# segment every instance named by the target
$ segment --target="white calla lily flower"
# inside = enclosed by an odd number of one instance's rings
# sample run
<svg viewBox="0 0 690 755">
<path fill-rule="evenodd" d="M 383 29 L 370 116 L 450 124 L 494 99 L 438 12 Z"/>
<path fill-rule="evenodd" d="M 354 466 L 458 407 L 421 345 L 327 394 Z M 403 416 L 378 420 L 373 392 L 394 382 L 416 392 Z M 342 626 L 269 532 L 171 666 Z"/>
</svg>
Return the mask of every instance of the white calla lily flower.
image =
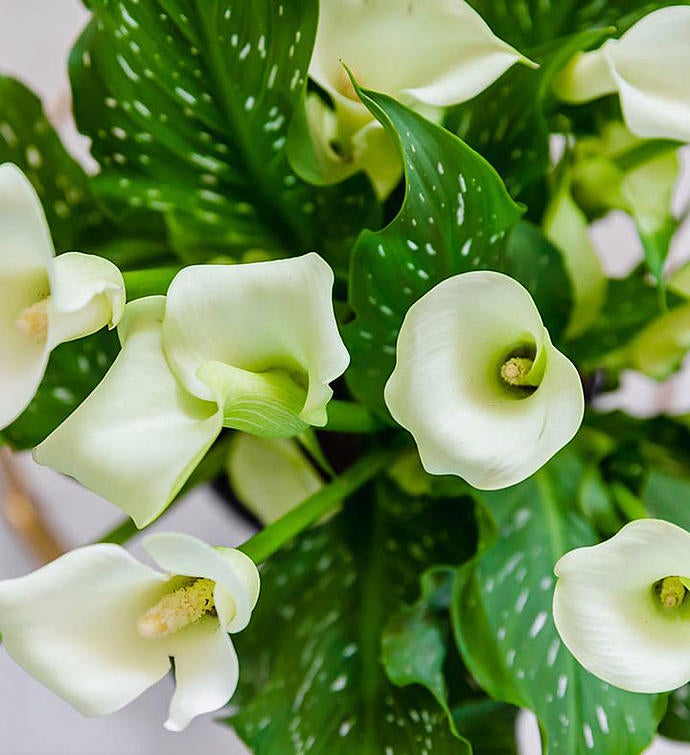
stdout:
<svg viewBox="0 0 690 755">
<path fill-rule="evenodd" d="M 554 621 L 564 643 L 575 657 L 588 671 L 607 682 L 628 691 L 650 693 L 670 691 L 690 681 L 690 601 L 687 597 L 687 587 L 690 583 L 690 532 L 663 520 L 641 519 L 629 523 L 612 538 L 595 546 L 579 548 L 564 555 L 554 567 L 558 577 L 553 604 Z"/>
<path fill-rule="evenodd" d="M 146 539 L 142 545 L 165 574 L 142 564 L 119 546 L 108 544 L 91 545 L 74 550 L 27 576 L 0 582 L 0 629 L 5 649 L 20 666 L 86 716 L 100 716 L 115 712 L 136 698 L 170 671 L 170 657 L 175 661 L 176 688 L 165 727 L 180 732 L 195 717 L 221 708 L 234 693 L 239 676 L 238 660 L 228 634 L 245 629 L 259 595 L 259 574 L 253 562 L 240 551 L 228 548 L 215 549 L 188 535 L 162 532 Z"/>
<path fill-rule="evenodd" d="M 582 103 L 613 93 L 618 93 L 625 122 L 630 131 L 639 137 L 671 139 L 690 143 L 690 79 L 681 73 L 690 67 L 690 6 L 678 5 L 659 9 L 643 17 L 618 39 L 607 40 L 599 49 L 577 55 L 555 81 L 555 90 L 559 97 L 567 102 Z"/>
<path fill-rule="evenodd" d="M 0 369 L 0 430 L 15 420 L 31 402 L 43 377 L 51 350 L 61 343 L 89 335 L 104 326 L 114 327 L 120 319 L 125 303 L 125 290 L 121 273 L 113 263 L 102 258 L 76 252 L 64 253 L 56 258 L 45 216 L 39 199 L 29 181 L 15 165 L 7 163 L 0 166 L 0 231 L 2 238 L 0 245 L 0 351 L 2 358 Z"/>
<path fill-rule="evenodd" d="M 223 265 L 194 266 L 181 271 L 171 284 L 167 297 L 147 297 L 128 304 L 119 331 L 123 349 L 99 386 L 34 452 L 35 460 L 75 478 L 128 513 L 139 527 L 146 526 L 166 508 L 225 426 L 268 437 L 292 437 L 310 425 L 323 426 L 327 420 L 326 406 L 332 395 L 329 383 L 345 371 L 350 358 L 338 332 L 331 299 L 333 272 L 319 256 L 313 253 L 294 259 L 227 266 Z"/>
<path fill-rule="evenodd" d="M 441 108 L 471 99 L 489 86 L 518 61 L 530 63 L 519 52 L 495 36 L 479 14 L 464 0 L 405 0 L 325 0 L 320 4 L 319 23 L 308 75 L 332 98 L 336 123 L 328 126 L 329 140 L 318 137 L 326 124 L 323 108 L 308 102 L 306 115 L 311 125 L 313 147 L 320 149 L 324 183 L 335 182 L 359 170 L 366 170 L 381 197 L 388 194 L 402 174 L 402 164 L 396 147 L 358 98 L 343 63 L 348 66 L 360 85 L 391 95 L 437 121 L 441 116 Z"/>
<path fill-rule="evenodd" d="M 398 337 L 396 366 L 385 387 L 385 401 L 394 419 L 413 435 L 425 470 L 432 474 L 456 474 L 478 489 L 498 489 L 520 482 L 537 470 L 574 436 L 582 420 L 584 409 L 583 389 L 576 368 L 552 344 L 530 294 L 514 279 L 496 272 L 478 271 L 457 275 L 440 283 L 409 308 Z"/>
</svg>

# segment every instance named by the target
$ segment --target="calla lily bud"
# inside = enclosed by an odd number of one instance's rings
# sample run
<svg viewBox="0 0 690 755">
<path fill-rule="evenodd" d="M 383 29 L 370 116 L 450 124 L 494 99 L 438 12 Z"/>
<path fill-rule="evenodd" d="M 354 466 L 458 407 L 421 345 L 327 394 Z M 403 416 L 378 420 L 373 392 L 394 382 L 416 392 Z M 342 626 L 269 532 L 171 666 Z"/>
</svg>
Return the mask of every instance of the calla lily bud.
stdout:
<svg viewBox="0 0 690 755">
<path fill-rule="evenodd" d="M 414 436 L 424 468 L 431 474 L 456 474 L 478 489 L 498 489 L 520 482 L 537 470 L 575 435 L 583 417 L 584 399 L 580 378 L 573 364 L 553 346 L 530 294 L 514 279 L 496 272 L 480 271 L 458 275 L 440 283 L 409 308 L 398 337 L 396 366 L 385 388 L 385 401 L 394 419 Z"/>
<path fill-rule="evenodd" d="M 119 331 L 123 349 L 99 386 L 33 453 L 37 461 L 72 476 L 128 513 L 139 527 L 147 526 L 169 504 L 225 426 L 267 437 L 292 437 L 311 425 L 322 426 L 327 422 L 326 406 L 332 395 L 329 383 L 345 371 L 350 358 L 339 335 L 331 301 L 332 271 L 317 254 L 292 259 L 230 266 L 210 265 L 185 268 L 172 282 L 167 297 L 146 297 L 128 304 Z"/>
<path fill-rule="evenodd" d="M 607 94 L 618 93 L 626 125 L 633 134 L 643 138 L 659 138 L 690 142 L 690 79 L 681 73 L 690 69 L 690 7 L 679 5 L 659 9 L 643 17 L 618 39 L 609 40 L 597 50 L 577 55 L 556 80 L 554 87 L 559 97 L 567 102 L 578 103 L 587 102 Z"/>
<path fill-rule="evenodd" d="M 246 628 L 259 594 L 259 574 L 253 562 L 240 551 L 228 548 L 215 549 L 188 535 L 161 532 L 144 540 L 144 547 L 163 573 L 140 563 L 118 545 L 98 544 L 76 549 L 27 576 L 0 582 L 0 627 L 4 648 L 20 666 L 85 716 L 108 715 L 127 705 L 168 673 L 174 658 L 176 686 L 165 727 L 172 731 L 181 731 L 197 716 L 223 707 L 235 691 L 239 676 L 238 660 L 229 635 Z"/>
<path fill-rule="evenodd" d="M 234 492 L 240 502 L 264 524 L 272 523 L 323 487 L 323 481 L 295 440 L 265 438 L 244 433 L 237 433 L 232 440 L 228 457 L 227 472 Z"/>
<path fill-rule="evenodd" d="M 690 681 L 690 601 L 686 595 L 690 579 L 690 532 L 663 520 L 639 519 L 628 524 L 610 539 L 598 545 L 577 549 L 565 554 L 556 564 L 555 572 L 558 577 L 553 604 L 554 621 L 564 643 L 579 662 L 590 672 L 608 683 L 632 692 L 653 693 L 670 691 Z"/>
<path fill-rule="evenodd" d="M 44 375 L 51 350 L 61 343 L 89 335 L 104 326 L 114 327 L 120 319 L 125 303 L 124 283 L 120 271 L 109 261 L 99 257 L 73 252 L 55 256 L 50 234 L 40 201 L 29 181 L 15 165 L 7 163 L 0 166 L 0 321 L 0 352 L 3 356 L 0 371 L 0 429 L 6 427 L 20 415 L 32 400 Z"/>
<path fill-rule="evenodd" d="M 566 333 L 567 338 L 573 338 L 584 332 L 595 322 L 601 311 L 606 297 L 607 283 L 600 260 L 590 238 L 587 219 L 572 197 L 569 176 L 564 176 L 557 190 L 554 194 L 545 212 L 543 224 L 544 232 L 548 239 L 561 250 L 564 263 L 570 279 L 573 290 L 574 306 Z"/>
<path fill-rule="evenodd" d="M 332 183 L 362 169 L 368 173 L 379 195 L 386 197 L 402 175 L 402 164 L 396 147 L 358 98 L 343 63 L 348 66 L 361 86 L 392 95 L 434 120 L 439 120 L 444 107 L 469 100 L 489 86 L 517 61 L 529 62 L 517 51 L 494 35 L 478 13 L 464 0 L 430 0 L 407 2 L 400 0 L 326 0 L 320 4 L 319 24 L 308 75 L 332 98 L 334 121 L 328 124 L 324 106 L 308 100 L 306 115 L 310 132 L 317 134 L 326 125 L 330 139 L 312 135 L 312 146 L 322 154 L 311 166 L 321 163 L 321 182 Z M 293 161 L 300 172 L 303 166 L 298 151 L 293 151 Z M 310 141 L 307 133 L 299 133 L 299 141 Z"/>
</svg>

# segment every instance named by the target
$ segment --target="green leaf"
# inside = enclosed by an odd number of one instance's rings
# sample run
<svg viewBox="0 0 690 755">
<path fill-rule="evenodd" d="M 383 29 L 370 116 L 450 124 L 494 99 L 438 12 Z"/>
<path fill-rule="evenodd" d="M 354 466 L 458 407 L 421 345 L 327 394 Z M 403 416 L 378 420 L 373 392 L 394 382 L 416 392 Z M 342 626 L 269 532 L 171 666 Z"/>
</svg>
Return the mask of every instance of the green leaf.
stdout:
<svg viewBox="0 0 690 755">
<path fill-rule="evenodd" d="M 483 688 L 495 699 L 532 709 L 538 716 L 548 751 L 574 755 L 595 752 L 599 755 L 641 752 L 652 738 L 665 706 L 665 696 L 635 695 L 610 687 L 583 670 L 561 643 L 550 615 L 554 584 L 553 565 L 567 550 L 596 542 L 596 534 L 572 507 L 583 467 L 570 452 L 564 451 L 527 481 L 506 490 L 481 494 L 481 500 L 495 520 L 499 537 L 474 562 L 460 570 L 455 586 L 452 610 L 457 640 L 466 664 Z"/>
<path fill-rule="evenodd" d="M 36 190 L 42 202 L 57 252 L 74 249 L 87 230 L 101 223 L 103 219 L 92 196 L 87 177 L 80 165 L 68 154 L 54 130 L 46 118 L 40 100 L 25 86 L 12 78 L 0 76 L 0 163 L 12 162 L 22 169 Z"/>
<path fill-rule="evenodd" d="M 562 36 L 598 26 L 614 25 L 622 32 L 647 13 L 662 7 L 687 4 L 687 2 L 672 0 L 584 0 L 512 0 L 504 2 L 493 0 L 469 0 L 469 4 L 477 10 L 487 22 L 495 34 L 524 52 L 528 52 L 532 47 Z"/>
<path fill-rule="evenodd" d="M 60 345 L 52 352 L 47 370 L 34 399 L 21 416 L 12 424 L 2 431 L 2 437 L 18 449 L 28 449 L 37 445 L 65 419 L 71 414 L 99 383 L 119 351 L 119 343 L 116 333 L 103 330 L 86 338 Z"/>
<path fill-rule="evenodd" d="M 447 618 L 435 614 L 439 607 L 447 609 L 449 601 L 449 586 L 455 571 L 449 568 L 437 567 L 425 573 L 421 579 L 422 591 L 416 605 L 403 608 L 385 627 L 382 640 L 382 660 L 387 676 L 395 686 L 404 687 L 413 684 L 421 684 L 429 690 L 446 713 L 452 730 L 457 734 L 448 701 L 448 693 L 444 671 L 447 652 Z"/>
<path fill-rule="evenodd" d="M 690 531 L 690 507 L 687 503 L 690 499 L 690 478 L 677 476 L 660 470 L 652 470 L 644 490 L 643 497 L 649 516 L 666 520 L 684 528 Z"/>
<path fill-rule="evenodd" d="M 93 139 L 93 152 L 103 169 L 96 181 L 98 193 L 111 209 L 144 208 L 164 216 L 177 251 L 187 261 L 205 261 L 221 253 L 235 256 L 254 249 L 277 255 L 297 254 L 316 247 L 342 267 L 354 237 L 368 220 L 378 218 L 378 205 L 363 176 L 340 186 L 317 190 L 298 179 L 289 167 L 285 151 L 287 129 L 304 86 L 315 33 L 318 7 L 316 0 L 233 2 L 229 0 L 121 0 L 92 0 L 93 18 L 72 53 L 70 67 L 78 127 Z"/>
<path fill-rule="evenodd" d="M 236 701 L 241 711 L 230 722 L 257 755 L 290 755 L 316 749 L 334 755 L 381 755 L 393 753 L 455 754 L 470 751 L 450 730 L 446 716 L 426 689 L 418 685 L 397 688 L 387 680 L 381 661 L 381 636 L 387 622 L 417 596 L 420 573 L 436 562 L 459 563 L 472 554 L 475 544 L 471 505 L 465 500 L 439 502 L 405 497 L 391 485 L 383 482 L 348 503 L 343 512 L 327 523 L 300 536 L 293 545 L 270 559 L 262 568 L 262 595 L 249 628 L 236 639 L 242 670 Z"/>
<path fill-rule="evenodd" d="M 537 70 L 517 64 L 490 87 L 472 100 L 450 109 L 445 124 L 468 144 L 479 152 L 498 170 L 512 196 L 528 204 L 530 217 L 536 220 L 540 217 L 546 195 L 544 186 L 539 186 L 540 192 L 534 189 L 535 184 L 544 183 L 550 166 L 550 130 L 547 118 L 556 105 L 550 93 L 550 86 L 555 76 L 574 54 L 603 40 L 608 34 L 606 30 L 597 29 L 584 32 L 549 44 L 532 58 L 541 66 Z"/>
<path fill-rule="evenodd" d="M 344 337 L 352 358 L 351 367 L 347 374 L 351 390 L 360 401 L 384 416 L 388 414 L 383 402 L 383 387 L 394 366 L 396 340 L 401 323 L 409 306 L 441 281 L 453 275 L 475 269 L 502 269 L 501 254 L 506 234 L 519 218 L 520 210 L 510 198 L 500 178 L 489 164 L 452 134 L 426 120 L 386 95 L 359 89 L 362 101 L 399 143 L 403 154 L 406 180 L 405 200 L 397 216 L 386 228 L 374 232 L 367 230 L 361 234 L 354 249 L 351 279 L 350 302 L 356 316 L 345 328 Z"/>
<path fill-rule="evenodd" d="M 473 755 L 518 755 L 515 727 L 519 709 L 513 706 L 487 699 L 463 703 L 453 709 L 453 716 L 458 729 L 471 742 Z"/>
<path fill-rule="evenodd" d="M 686 685 L 671 693 L 669 697 L 669 702 L 667 711 L 659 726 L 658 733 L 663 736 L 673 740 L 686 742 L 690 742 L 690 685 Z"/>
</svg>

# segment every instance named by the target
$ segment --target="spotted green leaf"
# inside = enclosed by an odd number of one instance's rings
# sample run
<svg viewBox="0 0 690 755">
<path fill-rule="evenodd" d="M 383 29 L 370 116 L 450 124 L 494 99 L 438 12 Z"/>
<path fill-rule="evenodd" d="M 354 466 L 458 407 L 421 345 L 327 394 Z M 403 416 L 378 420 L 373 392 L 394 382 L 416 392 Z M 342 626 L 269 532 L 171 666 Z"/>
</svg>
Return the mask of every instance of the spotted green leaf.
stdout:
<svg viewBox="0 0 690 755">
<path fill-rule="evenodd" d="M 322 526 L 300 536 L 291 547 L 272 557 L 262 570 L 262 596 L 252 620 L 251 630 L 237 636 L 237 648 L 242 661 L 241 685 L 235 698 L 240 712 L 229 721 L 257 755 L 295 755 L 312 751 L 340 755 L 390 755 L 394 753 L 469 755 L 469 748 L 452 734 L 445 714 L 428 690 L 417 684 L 398 688 L 387 679 L 381 660 L 381 636 L 387 621 L 417 597 L 420 573 L 435 562 L 461 563 L 474 549 L 471 506 L 464 500 L 442 502 L 407 498 L 389 484 L 382 483 L 348 503 L 341 514 Z"/>
<path fill-rule="evenodd" d="M 356 318 L 346 327 L 344 335 L 353 361 L 348 374 L 350 387 L 358 399 L 383 415 L 387 415 L 383 402 L 383 387 L 394 366 L 396 340 L 401 323 L 409 306 L 441 281 L 455 274 L 477 269 L 502 269 L 502 253 L 506 235 L 522 213 L 508 194 L 500 178 L 486 161 L 452 134 L 408 109 L 387 95 L 359 89 L 363 102 L 400 144 L 404 161 L 406 188 L 403 204 L 397 216 L 387 227 L 378 231 L 365 230 L 360 236 L 353 252 L 350 299 Z"/>
<path fill-rule="evenodd" d="M 80 165 L 68 154 L 46 117 L 40 100 L 23 84 L 9 77 L 0 76 L 0 163 L 12 162 L 22 169 L 33 185 L 41 199 L 57 252 L 74 249 L 87 230 L 101 223 L 103 219 L 92 196 L 87 177 Z"/>
<path fill-rule="evenodd" d="M 686 685 L 671 693 L 669 697 L 669 702 L 667 712 L 660 724 L 658 730 L 660 735 L 677 741 L 690 742 L 690 685 Z"/>
<path fill-rule="evenodd" d="M 103 169 L 95 184 L 99 195 L 111 209 L 144 208 L 164 216 L 178 253 L 187 260 L 206 260 L 221 253 L 233 255 L 252 250 L 276 255 L 295 254 L 316 248 L 340 259 L 365 221 L 377 213 L 377 203 L 362 176 L 336 188 L 317 190 L 298 179 L 288 166 L 285 151 L 287 129 L 304 86 L 315 33 L 318 5 L 316 0 L 232 2 L 228 0 L 92 0 L 93 19 L 72 52 L 70 67 L 78 127 L 93 139 L 93 153 Z"/>
<path fill-rule="evenodd" d="M 583 466 L 566 450 L 527 481 L 503 491 L 481 494 L 481 501 L 495 521 L 498 536 L 473 563 L 460 570 L 454 589 L 452 610 L 457 642 L 467 665 L 482 686 L 493 698 L 531 709 L 539 718 L 547 753 L 614 755 L 640 752 L 649 744 L 665 708 L 665 696 L 629 694 L 605 684 L 584 670 L 561 643 L 550 614 L 554 587 L 553 565 L 568 549 L 596 543 L 596 534 L 573 507 Z"/>
</svg>

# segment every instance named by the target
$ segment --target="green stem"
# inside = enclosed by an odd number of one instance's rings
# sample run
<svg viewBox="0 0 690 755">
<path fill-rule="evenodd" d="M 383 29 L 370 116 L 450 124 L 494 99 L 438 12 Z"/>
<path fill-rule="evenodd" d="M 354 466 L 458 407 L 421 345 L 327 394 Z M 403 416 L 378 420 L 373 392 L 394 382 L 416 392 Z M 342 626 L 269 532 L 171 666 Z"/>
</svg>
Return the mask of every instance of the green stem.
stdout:
<svg viewBox="0 0 690 755">
<path fill-rule="evenodd" d="M 328 405 L 328 423 L 323 429 L 329 431 L 347 433 L 374 433 L 386 428 L 386 424 L 363 406 L 357 403 L 337 400 L 331 400 Z"/>
<path fill-rule="evenodd" d="M 306 499 L 298 506 L 251 538 L 238 548 L 258 564 L 264 561 L 308 527 L 341 503 L 349 496 L 390 464 L 399 453 L 398 449 L 387 448 L 378 450 L 359 460 L 336 480 Z"/>
<path fill-rule="evenodd" d="M 175 276 L 182 268 L 179 266 L 167 266 L 142 270 L 123 272 L 123 276 L 127 292 L 127 300 L 129 301 L 147 296 L 155 295 L 166 294 L 169 286 Z"/>
</svg>

